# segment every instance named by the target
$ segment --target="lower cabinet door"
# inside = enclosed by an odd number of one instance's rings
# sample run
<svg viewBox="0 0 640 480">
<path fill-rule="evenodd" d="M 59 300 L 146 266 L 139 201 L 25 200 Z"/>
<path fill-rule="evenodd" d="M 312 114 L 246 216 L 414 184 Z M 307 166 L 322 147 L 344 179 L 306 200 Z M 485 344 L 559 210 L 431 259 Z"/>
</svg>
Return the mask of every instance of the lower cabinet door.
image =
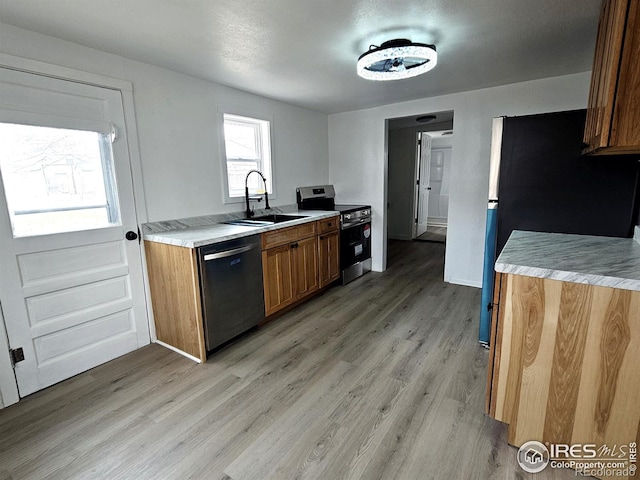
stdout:
<svg viewBox="0 0 640 480">
<path fill-rule="evenodd" d="M 294 277 L 294 248 L 289 244 L 269 249 L 262 252 L 263 260 L 263 269 L 265 304 L 265 315 L 268 316 L 292 303 L 296 300 Z"/>
<path fill-rule="evenodd" d="M 295 274 L 295 287 L 296 299 L 300 299 L 313 292 L 319 289 L 318 252 L 317 237 L 313 237 L 295 242 L 293 250 Z"/>
<path fill-rule="evenodd" d="M 319 258 L 320 280 L 320 288 L 335 281 L 340 277 L 339 248 L 339 231 L 335 229 L 335 231 L 325 234 L 319 236 Z"/>
</svg>

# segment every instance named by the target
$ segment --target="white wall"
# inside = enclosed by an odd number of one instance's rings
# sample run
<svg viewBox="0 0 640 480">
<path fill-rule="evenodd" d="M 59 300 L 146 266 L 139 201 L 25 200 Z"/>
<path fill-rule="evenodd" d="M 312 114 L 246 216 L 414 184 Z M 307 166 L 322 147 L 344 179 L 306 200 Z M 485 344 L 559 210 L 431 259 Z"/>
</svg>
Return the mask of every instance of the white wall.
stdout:
<svg viewBox="0 0 640 480">
<path fill-rule="evenodd" d="M 369 203 L 373 206 L 373 270 L 382 271 L 386 266 L 386 237 L 388 216 L 385 207 L 387 199 L 387 155 L 385 119 L 415 115 L 426 112 L 454 110 L 455 134 L 453 142 L 452 173 L 450 187 L 449 222 L 445 266 L 445 281 L 481 287 L 482 267 L 492 118 L 503 115 L 519 115 L 584 108 L 587 104 L 590 76 L 589 72 L 551 78 L 394 104 L 375 108 L 329 115 L 329 181 L 334 183 L 341 202 L 350 203 L 354 202 Z"/>
<path fill-rule="evenodd" d="M 327 115 L 275 101 L 157 67 L 127 59 L 0 23 L 0 52 L 130 81 L 133 89 L 148 221 L 160 220 L 242 210 L 242 204 L 224 205 L 222 194 L 219 105 L 240 114 L 269 116 L 272 120 L 273 159 L 276 194 L 273 206 L 295 203 L 295 187 L 302 185 L 323 184 L 328 181 L 328 136 Z"/>
<path fill-rule="evenodd" d="M 223 188 L 221 164 L 221 117 L 216 106 L 222 106 L 232 113 L 269 117 L 272 121 L 273 172 L 275 180 L 275 198 L 270 202 L 273 206 L 295 203 L 295 187 L 303 185 L 325 184 L 328 179 L 328 124 L 326 115 L 263 98 L 140 63 L 129 77 L 133 81 L 144 183 L 150 221 L 222 212 L 243 210 L 244 204 L 224 205 L 222 195 Z"/>
</svg>

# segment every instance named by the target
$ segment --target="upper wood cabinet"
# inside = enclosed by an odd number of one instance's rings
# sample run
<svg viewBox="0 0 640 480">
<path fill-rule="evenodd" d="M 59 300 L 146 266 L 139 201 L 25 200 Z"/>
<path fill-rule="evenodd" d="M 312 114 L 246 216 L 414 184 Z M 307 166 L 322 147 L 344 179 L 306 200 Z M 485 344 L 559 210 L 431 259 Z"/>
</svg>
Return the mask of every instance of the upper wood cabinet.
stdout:
<svg viewBox="0 0 640 480">
<path fill-rule="evenodd" d="M 585 147 L 582 153 L 589 154 L 619 154 L 640 153 L 640 74 L 640 3 L 636 0 L 604 0 L 599 23 L 584 138 Z"/>
</svg>

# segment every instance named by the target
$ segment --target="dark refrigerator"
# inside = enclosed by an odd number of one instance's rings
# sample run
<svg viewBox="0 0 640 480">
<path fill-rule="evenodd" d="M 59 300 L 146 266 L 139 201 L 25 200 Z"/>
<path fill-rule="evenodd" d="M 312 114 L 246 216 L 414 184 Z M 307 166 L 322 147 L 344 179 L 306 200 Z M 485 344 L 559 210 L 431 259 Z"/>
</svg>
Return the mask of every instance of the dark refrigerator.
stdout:
<svg viewBox="0 0 640 480">
<path fill-rule="evenodd" d="M 638 158 L 626 156 L 583 156 L 581 152 L 586 110 L 571 111 L 516 117 L 503 117 L 494 119 L 492 143 L 489 202 L 488 206 L 479 341 L 488 346 L 490 325 L 495 261 L 513 230 L 579 234 L 618 237 L 631 237 L 638 213 Z"/>
</svg>

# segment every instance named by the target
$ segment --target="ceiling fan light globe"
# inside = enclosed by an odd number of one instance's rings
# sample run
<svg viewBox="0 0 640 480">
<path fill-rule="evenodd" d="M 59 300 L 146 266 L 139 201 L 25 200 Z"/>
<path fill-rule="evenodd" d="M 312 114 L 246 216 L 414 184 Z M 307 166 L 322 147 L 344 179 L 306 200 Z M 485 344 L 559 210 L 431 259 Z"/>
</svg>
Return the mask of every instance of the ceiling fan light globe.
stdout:
<svg viewBox="0 0 640 480">
<path fill-rule="evenodd" d="M 384 81 L 415 77 L 431 70 L 437 65 L 437 54 L 435 46 L 431 45 L 412 43 L 408 45 L 393 46 L 384 46 L 392 42 L 386 42 L 382 46 L 373 48 L 359 57 L 357 64 L 357 72 L 360 77 L 371 80 Z M 383 70 L 375 69 L 376 64 L 380 62 L 387 62 L 391 65 Z M 416 65 L 407 67 L 407 60 L 415 59 Z"/>
</svg>

